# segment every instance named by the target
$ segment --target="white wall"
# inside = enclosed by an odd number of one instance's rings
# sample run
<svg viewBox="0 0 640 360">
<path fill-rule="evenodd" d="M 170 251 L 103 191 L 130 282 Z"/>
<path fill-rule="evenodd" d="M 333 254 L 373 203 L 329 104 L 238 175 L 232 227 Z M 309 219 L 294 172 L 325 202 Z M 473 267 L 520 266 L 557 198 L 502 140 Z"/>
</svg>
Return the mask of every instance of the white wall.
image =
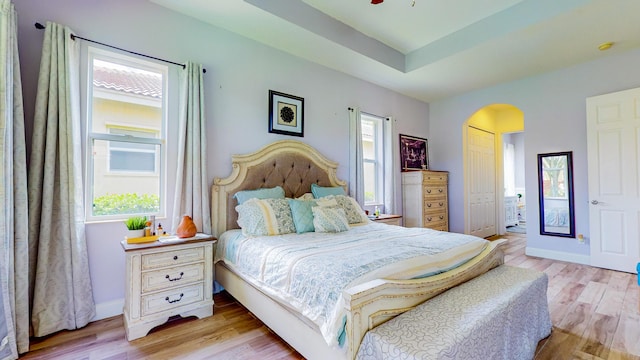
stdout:
<svg viewBox="0 0 640 360">
<path fill-rule="evenodd" d="M 452 231 L 464 230 L 462 149 L 462 124 L 477 110 L 487 105 L 497 103 L 514 105 L 524 112 L 525 161 L 527 205 L 527 240 L 527 253 L 582 262 L 588 261 L 589 249 L 587 164 L 586 121 L 585 98 L 592 96 L 640 86 L 640 73 L 637 68 L 640 63 L 640 50 L 614 55 L 568 68 L 479 90 L 430 104 L 430 130 L 433 168 L 450 171 L 450 226 Z M 585 234 L 586 244 L 580 244 L 577 240 L 539 235 L 539 218 L 537 180 L 537 154 L 556 151 L 573 151 L 574 165 L 576 234 Z"/>
<path fill-rule="evenodd" d="M 524 134 L 525 133 L 521 132 L 511 134 L 511 139 L 514 145 L 515 151 L 515 185 L 516 189 L 523 188 L 525 187 L 525 149 Z M 521 199 L 522 202 L 526 199 Z"/>
<path fill-rule="evenodd" d="M 348 180 L 348 106 L 360 106 L 363 111 L 382 116 L 392 115 L 397 121 L 396 132 L 429 138 L 428 104 L 407 97 L 262 45 L 250 40 L 175 13 L 144 0 L 20 0 L 15 2 L 19 21 L 19 41 L 28 143 L 30 138 L 43 32 L 35 29 L 34 22 L 53 21 L 71 27 L 78 35 L 124 48 L 178 62 L 190 60 L 202 63 L 207 70 L 205 76 L 209 178 L 229 176 L 231 169 L 230 155 L 250 152 L 276 140 L 285 139 L 299 139 L 317 148 L 329 158 L 339 162 L 338 177 Z M 125 227 L 119 223 L 87 224 L 87 240 L 94 297 L 98 307 L 99 316 L 109 316 L 121 306 L 124 295 L 124 254 L 119 243 L 125 233 Z M 268 133 L 268 92 L 269 88 L 305 98 L 304 138 L 295 138 Z M 401 198 L 399 173 L 398 172 L 396 196 Z M 173 184 L 168 184 L 171 194 Z"/>
</svg>

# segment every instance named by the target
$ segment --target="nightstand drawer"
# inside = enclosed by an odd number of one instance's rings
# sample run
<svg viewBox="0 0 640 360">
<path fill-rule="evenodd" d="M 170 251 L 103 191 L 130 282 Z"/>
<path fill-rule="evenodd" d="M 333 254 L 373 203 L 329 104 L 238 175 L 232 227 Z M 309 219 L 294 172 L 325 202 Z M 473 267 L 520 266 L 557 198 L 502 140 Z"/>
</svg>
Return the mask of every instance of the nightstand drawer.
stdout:
<svg viewBox="0 0 640 360">
<path fill-rule="evenodd" d="M 173 289 L 149 295 L 145 295 L 141 297 L 141 317 L 186 305 L 204 300 L 204 288 L 203 283 L 199 283 L 188 286 Z"/>
<path fill-rule="evenodd" d="M 142 270 L 146 270 L 178 265 L 193 262 L 204 260 L 204 247 L 193 247 L 195 248 L 190 248 L 142 255 Z"/>
<path fill-rule="evenodd" d="M 375 222 L 382 223 L 383 223 L 391 225 L 401 226 L 401 224 L 402 216 L 393 214 L 380 214 L 378 218 L 371 219 Z"/>
<path fill-rule="evenodd" d="M 142 292 L 145 293 L 152 291 L 170 288 L 171 287 L 181 286 L 186 284 L 204 280 L 204 263 L 197 263 L 194 264 L 157 270 L 142 273 Z"/>
</svg>

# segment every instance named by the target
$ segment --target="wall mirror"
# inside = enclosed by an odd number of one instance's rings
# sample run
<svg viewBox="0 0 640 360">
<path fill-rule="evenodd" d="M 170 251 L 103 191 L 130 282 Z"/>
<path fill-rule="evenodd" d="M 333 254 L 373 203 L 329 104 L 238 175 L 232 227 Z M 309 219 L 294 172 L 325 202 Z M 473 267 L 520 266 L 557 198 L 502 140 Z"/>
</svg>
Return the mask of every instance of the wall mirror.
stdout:
<svg viewBox="0 0 640 360">
<path fill-rule="evenodd" d="M 572 152 L 558 152 L 556 153 L 538 154 L 539 205 L 540 213 L 540 234 L 565 237 L 575 237 L 575 223 L 573 189 L 572 158 Z"/>
</svg>

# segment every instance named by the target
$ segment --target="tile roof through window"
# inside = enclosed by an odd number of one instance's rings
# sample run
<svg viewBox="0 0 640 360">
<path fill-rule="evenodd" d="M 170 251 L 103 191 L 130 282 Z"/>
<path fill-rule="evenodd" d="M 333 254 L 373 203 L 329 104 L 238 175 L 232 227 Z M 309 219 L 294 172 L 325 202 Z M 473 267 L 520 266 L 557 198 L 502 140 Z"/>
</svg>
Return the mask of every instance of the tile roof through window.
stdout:
<svg viewBox="0 0 640 360">
<path fill-rule="evenodd" d="M 94 66 L 93 81 L 93 86 L 116 91 L 150 97 L 157 99 L 162 99 L 162 76 L 159 74 L 144 73 L 104 67 L 100 66 Z"/>
</svg>

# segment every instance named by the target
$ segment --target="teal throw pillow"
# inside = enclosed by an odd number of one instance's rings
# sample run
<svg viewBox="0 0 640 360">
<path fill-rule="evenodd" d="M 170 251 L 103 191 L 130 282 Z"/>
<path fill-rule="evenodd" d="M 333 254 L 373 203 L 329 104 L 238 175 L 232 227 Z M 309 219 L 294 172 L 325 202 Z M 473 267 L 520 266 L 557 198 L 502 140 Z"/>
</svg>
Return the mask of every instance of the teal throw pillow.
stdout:
<svg viewBox="0 0 640 360">
<path fill-rule="evenodd" d="M 314 197 L 316 198 L 320 198 L 331 195 L 346 195 L 346 194 L 343 187 L 322 187 L 314 183 L 314 184 L 311 185 L 311 191 Z"/>
<path fill-rule="evenodd" d="M 288 199 L 289 204 L 291 211 L 295 227 L 298 234 L 309 232 L 314 232 L 315 230 L 313 223 L 314 218 L 313 216 L 312 207 L 316 206 L 315 200 L 308 200 Z"/>
<path fill-rule="evenodd" d="M 262 199 L 281 199 L 285 198 L 285 194 L 284 190 L 281 186 L 277 186 L 272 188 L 262 188 L 254 190 L 245 190 L 237 192 L 234 196 L 238 202 L 238 204 L 242 204 L 248 200 L 253 198 Z"/>
</svg>

